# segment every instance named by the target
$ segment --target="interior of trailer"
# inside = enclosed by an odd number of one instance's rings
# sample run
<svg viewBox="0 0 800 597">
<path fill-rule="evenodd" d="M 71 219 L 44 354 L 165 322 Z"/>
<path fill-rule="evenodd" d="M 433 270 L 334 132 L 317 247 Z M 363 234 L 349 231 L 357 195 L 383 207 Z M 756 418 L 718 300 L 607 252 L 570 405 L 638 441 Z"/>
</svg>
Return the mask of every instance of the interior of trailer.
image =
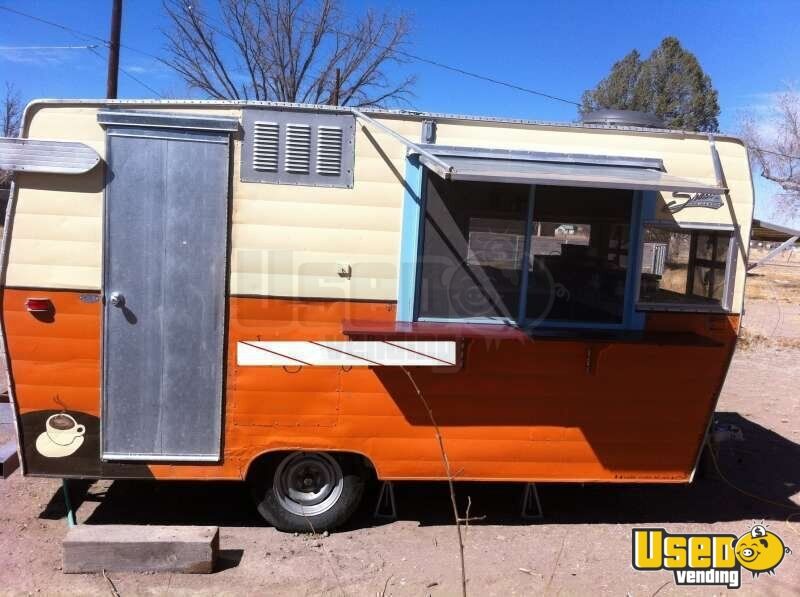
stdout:
<svg viewBox="0 0 800 597">
<path fill-rule="evenodd" d="M 426 206 L 421 259 L 420 319 L 493 318 L 521 323 L 622 324 L 625 305 L 634 195 L 634 191 L 476 182 L 449 182 L 430 176 L 427 182 Z"/>
<path fill-rule="evenodd" d="M 525 327 L 563 327 L 616 329 L 636 329 L 638 324 L 632 312 L 654 306 L 725 311 L 729 291 L 728 284 L 733 272 L 733 231 L 714 226 L 683 228 L 669 221 L 644 222 L 645 211 L 655 199 L 652 193 L 621 189 L 483 182 L 447 181 L 437 176 L 425 177 L 425 206 L 420 234 L 417 320 L 437 322 L 507 323 Z"/>
</svg>

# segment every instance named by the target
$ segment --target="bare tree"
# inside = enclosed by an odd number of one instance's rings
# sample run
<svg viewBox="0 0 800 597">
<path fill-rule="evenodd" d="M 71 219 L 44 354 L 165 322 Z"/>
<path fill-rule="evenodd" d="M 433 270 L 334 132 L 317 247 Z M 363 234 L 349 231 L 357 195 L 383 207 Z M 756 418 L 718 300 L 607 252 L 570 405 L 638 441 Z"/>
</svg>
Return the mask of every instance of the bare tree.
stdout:
<svg viewBox="0 0 800 597">
<path fill-rule="evenodd" d="M 744 118 L 742 129 L 742 135 L 749 147 L 751 159 L 754 168 L 759 168 L 763 177 L 779 185 L 781 189 L 776 198 L 776 212 L 791 219 L 800 217 L 800 93 L 796 88 L 790 87 L 775 96 L 766 117 L 758 118 L 751 113 Z"/>
<path fill-rule="evenodd" d="M 339 0 L 218 0 L 221 22 L 217 23 L 211 19 L 199 0 L 164 0 L 165 10 L 171 22 L 171 29 L 165 32 L 169 57 L 165 62 L 179 73 L 189 85 L 217 99 L 249 99 L 365 106 L 374 106 L 407 102 L 415 77 L 408 76 L 395 80 L 388 73 L 388 67 L 405 62 L 401 51 L 408 41 L 411 23 L 406 15 L 393 16 L 387 12 L 368 11 L 352 24 L 345 18 Z"/>
<path fill-rule="evenodd" d="M 4 94 L 0 102 L 0 120 L 2 123 L 2 136 L 7 137 L 18 137 L 23 108 L 20 93 L 12 83 L 6 82 Z M 0 170 L 0 189 L 7 187 L 11 177 L 11 172 Z"/>
</svg>

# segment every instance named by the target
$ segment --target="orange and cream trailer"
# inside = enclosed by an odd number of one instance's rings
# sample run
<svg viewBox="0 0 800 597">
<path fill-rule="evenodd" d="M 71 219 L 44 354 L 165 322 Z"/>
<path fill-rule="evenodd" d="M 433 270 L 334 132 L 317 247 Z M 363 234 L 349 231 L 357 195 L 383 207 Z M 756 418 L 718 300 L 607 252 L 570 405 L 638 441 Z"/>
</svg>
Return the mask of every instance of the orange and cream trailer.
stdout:
<svg viewBox="0 0 800 597">
<path fill-rule="evenodd" d="M 42 100 L 27 106 L 20 138 L 0 142 L 0 168 L 17 172 L 7 211 L 2 268 L 2 325 L 23 470 L 26 475 L 66 478 L 247 480 L 255 485 L 260 513 L 281 529 L 329 528 L 341 523 L 359 503 L 366 474 L 388 481 L 446 479 L 436 426 L 457 480 L 540 482 L 685 483 L 691 481 L 739 332 L 753 203 L 752 181 L 745 146 L 737 138 L 658 128 L 658 123 L 636 114 L 605 114 L 571 125 L 440 114 L 256 102 Z"/>
</svg>

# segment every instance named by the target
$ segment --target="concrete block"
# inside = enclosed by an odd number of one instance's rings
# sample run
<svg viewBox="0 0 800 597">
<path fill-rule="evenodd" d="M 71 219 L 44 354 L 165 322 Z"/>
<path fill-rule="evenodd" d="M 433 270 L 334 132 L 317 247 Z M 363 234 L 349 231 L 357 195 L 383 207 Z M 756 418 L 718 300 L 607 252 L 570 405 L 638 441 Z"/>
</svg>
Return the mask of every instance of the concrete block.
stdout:
<svg viewBox="0 0 800 597">
<path fill-rule="evenodd" d="M 69 530 L 63 542 L 63 573 L 97 573 L 103 570 L 111 572 L 163 572 L 186 573 L 209 573 L 213 572 L 219 549 L 219 527 L 154 526 L 142 525 L 77 525 Z"/>
<path fill-rule="evenodd" d="M 13 440 L 0 445 L 0 470 L 3 480 L 7 478 L 19 467 L 19 461 L 16 442 Z"/>
</svg>

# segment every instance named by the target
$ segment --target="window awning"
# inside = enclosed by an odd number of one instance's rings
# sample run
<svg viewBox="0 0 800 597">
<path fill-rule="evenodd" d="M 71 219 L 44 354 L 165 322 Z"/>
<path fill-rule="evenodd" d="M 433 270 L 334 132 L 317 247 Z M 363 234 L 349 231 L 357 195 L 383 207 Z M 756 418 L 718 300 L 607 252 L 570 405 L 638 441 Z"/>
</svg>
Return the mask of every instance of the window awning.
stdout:
<svg viewBox="0 0 800 597">
<path fill-rule="evenodd" d="M 530 152 L 517 152 L 481 149 L 451 148 L 440 148 L 427 144 L 425 153 L 418 153 L 419 161 L 430 170 L 444 179 L 456 181 L 477 181 L 562 186 L 697 193 L 724 194 L 727 190 L 724 186 L 675 176 L 663 171 L 660 160 L 617 156 L 600 156 Z"/>
</svg>

